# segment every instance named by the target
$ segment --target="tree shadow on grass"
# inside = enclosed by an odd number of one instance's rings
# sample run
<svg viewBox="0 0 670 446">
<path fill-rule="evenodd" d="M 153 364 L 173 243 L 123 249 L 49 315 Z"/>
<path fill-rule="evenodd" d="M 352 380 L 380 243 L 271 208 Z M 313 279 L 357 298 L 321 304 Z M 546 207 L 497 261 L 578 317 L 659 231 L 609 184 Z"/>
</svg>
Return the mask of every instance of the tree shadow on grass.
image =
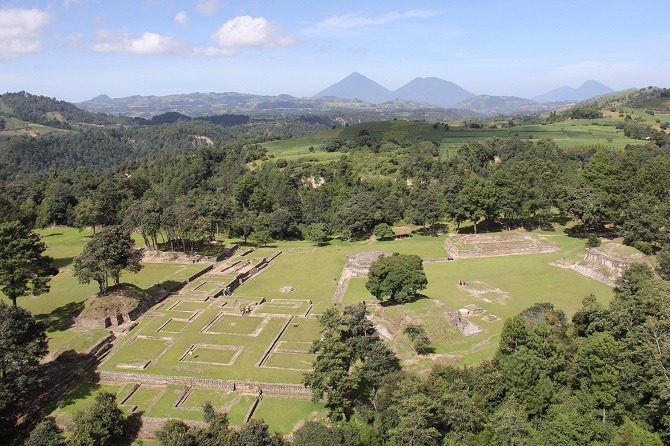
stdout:
<svg viewBox="0 0 670 446">
<path fill-rule="evenodd" d="M 404 304 L 411 303 L 421 300 L 426 299 L 431 299 L 430 297 L 420 293 L 416 293 L 415 295 L 406 300 L 400 301 L 383 300 L 379 303 L 383 307 L 388 307 L 399 306 Z"/>
<path fill-rule="evenodd" d="M 76 404 L 78 401 L 90 399 L 94 394 L 101 390 L 98 374 L 94 373 L 83 376 L 82 379 L 75 383 L 72 388 L 63 395 L 56 404 L 58 408 L 64 408 Z"/>
<path fill-rule="evenodd" d="M 127 416 L 124 431 L 124 437 L 117 439 L 117 444 L 121 446 L 131 446 L 137 438 L 140 432 L 142 425 L 142 416 L 144 413 L 144 411 L 140 411 L 138 412 L 133 412 Z M 119 402 L 117 400 L 117 405 Z"/>
<path fill-rule="evenodd" d="M 64 257 L 62 258 L 54 258 L 53 262 L 52 263 L 55 268 L 59 270 L 71 265 L 73 263 L 74 257 Z"/>
<path fill-rule="evenodd" d="M 174 292 L 182 288 L 186 283 L 181 281 L 171 280 L 166 280 L 143 290 L 145 292 L 151 296 L 155 297 L 163 293 L 170 292 Z M 135 286 L 128 284 L 124 284 L 124 286 Z"/>
<path fill-rule="evenodd" d="M 482 221 L 477 224 L 477 234 L 495 233 L 501 232 L 506 228 L 498 222 L 489 222 L 488 224 Z M 467 226 L 465 227 L 460 227 L 457 231 L 458 234 L 475 234 L 474 230 L 474 226 Z"/>
<path fill-rule="evenodd" d="M 50 314 L 43 314 L 35 315 L 35 318 L 45 324 L 47 331 L 62 331 L 72 327 L 76 318 L 81 312 L 84 306 L 84 302 L 71 302 L 55 309 Z"/>
<path fill-rule="evenodd" d="M 61 236 L 64 234 L 61 232 L 53 232 L 55 233 L 46 234 L 41 236 L 41 238 L 44 238 L 56 236 Z"/>
</svg>

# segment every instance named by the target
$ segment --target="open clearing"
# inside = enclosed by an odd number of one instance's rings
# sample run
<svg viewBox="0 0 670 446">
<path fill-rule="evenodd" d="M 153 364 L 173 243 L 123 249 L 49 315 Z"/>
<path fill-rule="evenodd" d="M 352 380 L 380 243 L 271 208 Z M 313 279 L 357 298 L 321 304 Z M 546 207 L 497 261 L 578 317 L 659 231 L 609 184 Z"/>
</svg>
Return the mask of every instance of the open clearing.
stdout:
<svg viewBox="0 0 670 446">
<path fill-rule="evenodd" d="M 602 303 L 611 299 L 611 288 L 574 271 L 549 265 L 558 260 L 580 261 L 584 255 L 584 240 L 566 236 L 559 227 L 554 231 L 533 231 L 532 238 L 556 250 L 537 254 L 462 258 L 447 263 L 445 245 L 448 235 L 432 237 L 415 234 L 407 239 L 380 242 L 364 241 L 350 243 L 336 240 L 318 248 L 307 242 L 279 242 L 270 247 L 256 250 L 247 256 L 230 258 L 151 309 L 132 330 L 116 339 L 114 347 L 99 367 L 100 378 L 85 378 L 55 406 L 55 416 L 66 421 L 102 388 L 116 393 L 128 413 L 142 411 L 145 418 L 175 417 L 196 421 L 202 420 L 201 404 L 209 399 L 218 409 L 228 411 L 234 425 L 241 425 L 247 416 L 266 419 L 272 428 L 288 434 L 305 418 L 324 416 L 323 404 L 313 404 L 300 384 L 314 357 L 309 351 L 311 342 L 319 336 L 317 316 L 332 304 L 340 275 L 349 255 L 365 251 L 384 251 L 418 255 L 427 259 L 441 259 L 424 263 L 429 285 L 420 298 L 408 304 L 388 307 L 372 306 L 373 320 L 408 369 L 425 371 L 436 362 L 475 363 L 493 356 L 504 320 L 537 302 L 550 301 L 570 315 L 580 306 L 581 298 L 593 292 Z M 52 290 L 46 296 L 22 298 L 18 302 L 50 323 L 50 347 L 53 351 L 67 349 L 83 352 L 108 334 L 105 330 L 85 332 L 68 329 L 66 314 L 96 290 L 94 286 L 79 286 L 67 271 L 73 259 L 84 246 L 88 234 L 67 228 L 53 228 L 42 233 L 62 272 L 52 282 Z M 159 282 L 190 276 L 196 267 L 165 263 L 148 265 L 137 275 L 127 275 L 123 279 L 147 290 Z M 253 266 L 279 252 L 266 268 L 230 294 L 215 298 L 211 295 L 235 277 L 225 266 L 250 261 Z M 417 358 L 401 329 L 409 322 L 424 324 L 436 353 Z M 450 313 L 470 305 L 483 311 L 466 317 L 484 331 L 466 337 L 449 322 Z M 352 278 L 343 296 L 344 306 L 362 300 L 374 304 L 375 299 L 365 290 L 365 278 Z M 251 414 L 260 387 L 264 396 Z"/>
</svg>

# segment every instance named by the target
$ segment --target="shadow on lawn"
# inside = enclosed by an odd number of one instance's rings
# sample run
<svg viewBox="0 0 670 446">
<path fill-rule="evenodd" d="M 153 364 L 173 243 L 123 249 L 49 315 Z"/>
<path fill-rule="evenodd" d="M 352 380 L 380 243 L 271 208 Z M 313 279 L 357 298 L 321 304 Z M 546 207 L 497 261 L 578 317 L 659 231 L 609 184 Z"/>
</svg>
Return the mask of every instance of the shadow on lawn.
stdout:
<svg viewBox="0 0 670 446">
<path fill-rule="evenodd" d="M 166 292 L 173 292 L 179 290 L 187 283 L 180 281 L 171 280 L 167 280 L 154 285 L 142 291 L 154 297 Z M 135 285 L 123 284 L 130 286 L 137 288 Z"/>
<path fill-rule="evenodd" d="M 52 263 L 55 268 L 59 270 L 68 266 L 72 264 L 73 263 L 74 257 L 64 257 L 62 258 L 55 258 Z"/>
<path fill-rule="evenodd" d="M 57 406 L 60 408 L 64 408 L 73 405 L 79 401 L 89 399 L 101 389 L 101 385 L 99 383 L 99 378 L 97 374 L 93 373 L 86 377 L 83 381 L 74 384 L 73 388 L 69 391 L 58 401 Z"/>
<path fill-rule="evenodd" d="M 72 327 L 76 318 L 81 312 L 84 306 L 84 302 L 71 302 L 55 309 L 50 314 L 45 314 L 35 315 L 35 318 L 45 324 L 47 331 L 61 331 Z"/>
<path fill-rule="evenodd" d="M 430 297 L 420 293 L 416 293 L 411 299 L 405 300 L 401 302 L 393 302 L 389 300 L 385 300 L 380 302 L 381 307 L 388 307 L 399 306 L 404 304 L 411 303 L 421 300 L 427 299 L 431 299 Z"/>
</svg>

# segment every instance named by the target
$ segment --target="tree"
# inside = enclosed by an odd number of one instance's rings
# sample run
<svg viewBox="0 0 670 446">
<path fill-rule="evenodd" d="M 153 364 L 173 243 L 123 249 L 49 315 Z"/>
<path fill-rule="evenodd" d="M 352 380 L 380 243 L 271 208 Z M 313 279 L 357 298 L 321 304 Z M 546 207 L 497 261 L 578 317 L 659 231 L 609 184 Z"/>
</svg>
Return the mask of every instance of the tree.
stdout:
<svg viewBox="0 0 670 446">
<path fill-rule="evenodd" d="M 389 431 L 390 440 L 392 445 L 423 446 L 437 446 L 439 443 L 440 434 L 434 425 L 434 421 L 435 402 L 431 400 L 423 393 L 417 393 L 417 394 L 401 399 L 395 407 L 395 411 L 397 415 L 398 424 Z"/>
<path fill-rule="evenodd" d="M 256 247 L 262 247 L 268 244 L 274 240 L 268 231 L 264 229 L 260 229 L 255 231 L 250 234 L 250 239 Z"/>
<path fill-rule="evenodd" d="M 105 220 L 105 215 L 101 203 L 97 201 L 92 197 L 88 196 L 80 200 L 73 210 L 74 218 L 74 226 L 81 230 L 91 225 L 94 235 L 96 231 L 96 225 L 102 224 Z"/>
<path fill-rule="evenodd" d="M 113 280 L 115 285 L 119 285 L 121 272 L 124 269 L 134 273 L 138 272 L 143 267 L 140 263 L 141 257 L 141 250 L 133 249 L 134 241 L 127 230 L 120 226 L 110 226 L 97 234 L 89 241 L 80 255 L 74 259 L 74 276 L 82 283 L 89 283 L 92 279 L 98 283 L 101 294 L 104 294 L 109 286 L 109 279 Z"/>
<path fill-rule="evenodd" d="M 180 420 L 169 419 L 156 434 L 157 438 L 162 446 L 198 446 L 189 426 Z"/>
<path fill-rule="evenodd" d="M 457 198 L 457 207 L 472 221 L 475 234 L 477 233 L 477 222 L 482 218 L 491 219 L 497 212 L 496 205 L 497 199 L 495 189 L 489 184 L 477 175 L 471 175 L 465 182 Z"/>
<path fill-rule="evenodd" d="M 520 446 L 533 444 L 532 440 L 533 430 L 522 408 L 513 396 L 504 401 L 491 416 L 488 423 L 488 429 L 491 433 L 491 444 L 498 446 Z"/>
<path fill-rule="evenodd" d="M 380 223 L 374 227 L 373 232 L 377 240 L 387 240 L 393 238 L 394 234 L 393 230 L 388 224 L 384 223 Z"/>
<path fill-rule="evenodd" d="M 425 289 L 427 285 L 427 280 L 424 272 L 421 257 L 414 255 L 404 255 L 395 253 L 391 256 L 384 256 L 372 263 L 368 276 L 366 287 L 378 300 L 383 301 L 386 297 L 391 303 L 404 302 L 411 300 L 419 290 Z"/>
<path fill-rule="evenodd" d="M 323 396 L 327 395 L 326 406 L 329 410 L 331 419 L 340 420 L 345 417 L 348 404 L 348 394 L 357 388 L 357 383 L 355 377 L 350 376 L 349 370 L 352 364 L 353 352 L 341 338 L 340 328 L 341 322 L 335 322 L 336 326 L 332 327 L 327 326 L 330 318 L 341 321 L 341 316 L 333 309 L 329 309 L 318 319 L 324 327 L 321 339 L 315 340 L 309 352 L 318 354 L 312 366 L 313 371 L 305 375 L 304 384 L 312 390 L 312 400 L 317 403 Z"/>
<path fill-rule="evenodd" d="M 26 381 L 27 376 L 36 369 L 42 357 L 46 355 L 48 350 L 44 325 L 38 321 L 27 311 L 18 307 L 8 307 L 4 302 L 0 301 L 0 382 L 10 379 L 21 381 Z"/>
<path fill-rule="evenodd" d="M 623 424 L 619 429 L 611 442 L 611 446 L 662 446 L 663 443 L 657 434 L 653 434 L 626 417 Z"/>
<path fill-rule="evenodd" d="M 53 417 L 46 417 L 31 431 L 30 435 L 25 444 L 25 446 L 66 446 L 65 438 L 62 432 L 58 427 Z"/>
<path fill-rule="evenodd" d="M 38 235 L 34 233 L 27 227 L 16 221 L 0 224 L 0 289 L 12 302 L 15 307 L 17 299 L 30 293 L 37 295 L 48 292 L 50 278 L 58 272 L 53 266 L 51 257 L 42 255 L 47 246 L 40 240 Z"/>
<path fill-rule="evenodd" d="M 618 378 L 619 374 L 618 370 L 619 344 L 609 333 L 594 333 L 581 343 L 572 362 L 572 369 L 574 385 L 591 394 L 602 411 L 603 416 L 602 421 L 606 422 L 606 410 L 610 408 L 616 403 L 619 390 Z"/>
<path fill-rule="evenodd" d="M 299 429 L 295 431 L 293 438 L 293 446 L 312 446 L 316 445 L 323 446 L 354 446 L 353 442 L 347 440 L 351 440 L 346 438 L 342 429 L 337 426 L 331 427 L 319 422 L 311 421 L 306 421 Z"/>
<path fill-rule="evenodd" d="M 304 234 L 304 238 L 318 245 L 323 244 L 328 241 L 329 237 L 327 227 L 325 223 L 312 223 L 305 229 Z"/>
<path fill-rule="evenodd" d="M 19 307 L 9 306 L 0 300 L 0 443 L 14 436 L 14 427 L 17 418 L 24 408 L 32 402 L 26 395 L 26 391 L 38 385 L 40 360 L 47 354 L 48 350 L 44 325 L 33 318 L 29 312 Z"/>
<path fill-rule="evenodd" d="M 110 446 L 117 445 L 119 440 L 123 433 L 126 421 L 122 411 L 117 405 L 115 395 L 106 391 L 101 391 L 90 404 L 79 413 L 74 419 L 71 431 L 72 433 L 69 442 L 71 446 Z"/>
<path fill-rule="evenodd" d="M 434 350 L 431 345 L 430 341 L 424 329 L 423 325 L 415 324 L 409 324 L 402 330 L 408 337 L 412 341 L 412 345 L 416 353 L 421 354 L 427 354 L 433 352 Z"/>
<path fill-rule="evenodd" d="M 261 419 L 251 419 L 248 423 L 243 426 L 239 433 L 238 442 L 238 446 L 273 446 L 273 439 L 268 429 L 269 429 L 268 425 Z"/>
<path fill-rule="evenodd" d="M 666 244 L 657 254 L 656 258 L 657 262 L 656 272 L 666 281 L 670 281 L 670 244 Z"/>
<path fill-rule="evenodd" d="M 321 336 L 313 342 L 310 352 L 318 354 L 312 365 L 313 370 L 305 375 L 303 381 L 312 391 L 312 399 L 316 402 L 327 395 L 326 407 L 330 410 L 330 418 L 335 421 L 341 420 L 349 414 L 355 401 L 367 403 L 374 397 L 384 377 L 400 369 L 399 361 L 393 352 L 383 343 L 372 324 L 367 318 L 365 304 L 361 303 L 344 308 L 344 315 L 334 308 L 329 308 L 318 318 L 321 326 Z"/>
</svg>

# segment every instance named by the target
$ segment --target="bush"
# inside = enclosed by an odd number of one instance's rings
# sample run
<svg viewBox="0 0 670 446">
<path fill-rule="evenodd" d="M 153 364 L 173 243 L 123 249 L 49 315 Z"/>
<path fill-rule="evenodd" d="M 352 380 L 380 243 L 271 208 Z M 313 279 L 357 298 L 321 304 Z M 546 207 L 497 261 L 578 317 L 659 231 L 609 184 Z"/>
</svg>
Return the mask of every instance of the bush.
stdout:
<svg viewBox="0 0 670 446">
<path fill-rule="evenodd" d="M 394 233 L 392 229 L 388 224 L 384 223 L 380 223 L 373 229 L 373 233 L 377 240 L 386 240 L 394 238 Z"/>
<path fill-rule="evenodd" d="M 601 246 L 601 241 L 599 237 L 594 233 L 590 233 L 587 238 L 586 243 L 586 247 L 589 248 L 595 248 Z"/>
<path fill-rule="evenodd" d="M 95 397 L 94 401 L 75 417 L 72 428 L 72 433 L 68 443 L 72 446 L 86 446 L 91 445 L 110 446 L 119 444 L 119 440 L 123 433 L 126 422 L 123 412 L 119 408 L 116 403 L 116 395 L 106 391 L 102 391 Z"/>
<path fill-rule="evenodd" d="M 653 249 L 651 243 L 643 241 L 637 240 L 639 241 L 634 242 L 633 247 L 637 249 L 643 253 L 647 255 L 649 255 L 653 254 Z"/>
<path fill-rule="evenodd" d="M 656 272 L 665 280 L 670 281 L 670 245 L 665 245 L 658 253 L 656 258 L 657 262 Z"/>
<path fill-rule="evenodd" d="M 432 347 L 429 339 L 426 334 L 425 330 L 423 326 L 418 324 L 408 324 L 403 331 L 408 337 L 412 342 L 413 348 L 417 354 L 425 354 L 432 353 L 434 349 Z"/>
</svg>

